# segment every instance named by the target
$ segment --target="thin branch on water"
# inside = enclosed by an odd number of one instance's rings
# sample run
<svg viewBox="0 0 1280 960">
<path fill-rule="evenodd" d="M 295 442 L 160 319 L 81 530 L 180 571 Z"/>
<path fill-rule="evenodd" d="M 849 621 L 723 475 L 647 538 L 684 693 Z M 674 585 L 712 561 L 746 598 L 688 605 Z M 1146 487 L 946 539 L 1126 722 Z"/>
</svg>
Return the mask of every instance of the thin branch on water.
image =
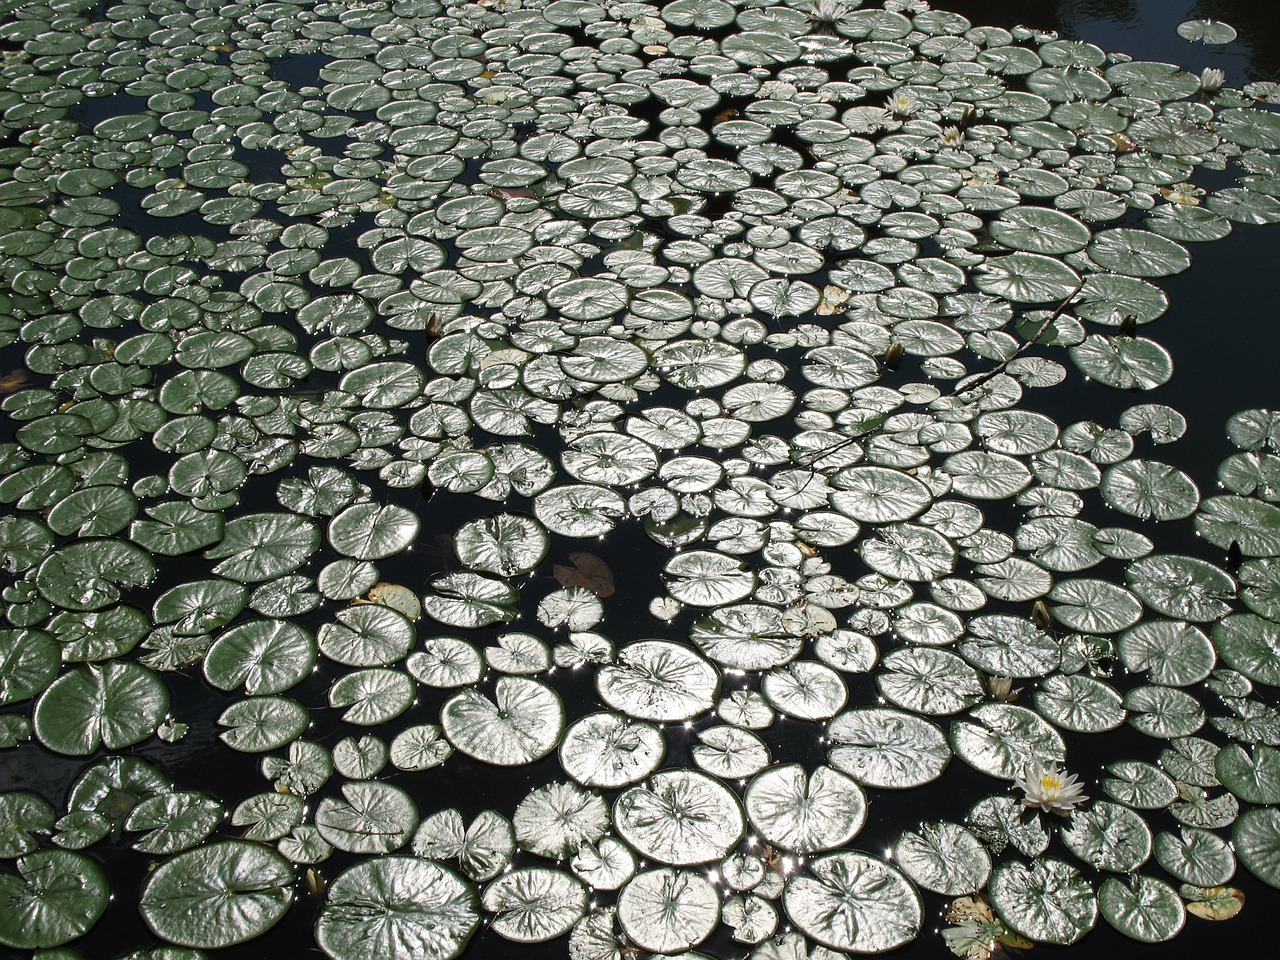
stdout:
<svg viewBox="0 0 1280 960">
<path fill-rule="evenodd" d="M 1032 336 L 1027 339 L 1015 352 L 991 369 L 966 382 L 959 384 L 948 393 L 937 399 L 950 399 L 978 388 L 1003 373 L 1011 362 L 1026 353 L 1062 314 L 1081 291 L 1084 284 L 1083 279 L 1042 323 Z M 883 427 L 884 418 L 879 418 L 879 422 L 864 431 L 851 436 L 819 452 L 807 462 L 800 462 L 798 466 L 807 467 L 816 472 L 816 466 L 819 461 L 836 453 L 863 439 L 880 431 Z M 907 402 L 925 408 L 928 404 L 915 401 Z"/>
</svg>

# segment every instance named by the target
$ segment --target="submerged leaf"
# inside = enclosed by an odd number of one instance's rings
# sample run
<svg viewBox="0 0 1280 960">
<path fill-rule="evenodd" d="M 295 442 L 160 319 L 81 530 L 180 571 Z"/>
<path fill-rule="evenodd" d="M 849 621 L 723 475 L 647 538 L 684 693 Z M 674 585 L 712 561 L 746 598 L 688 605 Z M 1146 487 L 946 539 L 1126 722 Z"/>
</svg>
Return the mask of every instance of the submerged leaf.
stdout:
<svg viewBox="0 0 1280 960">
<path fill-rule="evenodd" d="M 564 587 L 582 587 L 602 598 L 607 598 L 615 592 L 614 575 L 606 563 L 596 555 L 583 551 L 569 552 L 570 565 L 554 564 L 553 572 L 556 580 Z"/>
</svg>

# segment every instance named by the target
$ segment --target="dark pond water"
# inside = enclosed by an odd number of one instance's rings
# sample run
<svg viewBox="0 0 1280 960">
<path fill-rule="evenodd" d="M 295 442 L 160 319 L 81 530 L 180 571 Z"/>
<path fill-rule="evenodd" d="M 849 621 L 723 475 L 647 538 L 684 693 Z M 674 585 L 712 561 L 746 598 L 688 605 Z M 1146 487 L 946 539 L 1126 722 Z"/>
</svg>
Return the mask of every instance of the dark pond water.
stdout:
<svg viewBox="0 0 1280 960">
<path fill-rule="evenodd" d="M 1162 458 L 1188 472 L 1208 494 L 1218 464 L 1232 449 L 1223 435 L 1224 420 L 1239 409 L 1277 405 L 1280 389 L 1274 370 L 1280 347 L 1276 305 L 1280 227 L 1237 226 L 1227 239 L 1192 246 L 1195 262 L 1188 272 L 1160 281 L 1172 302 L 1155 335 L 1175 357 L 1173 382 L 1140 398 L 1079 383 L 1049 392 L 1040 408 L 1062 423 L 1089 418 L 1108 424 L 1135 402 L 1165 403 L 1184 413 L 1189 423 L 1185 439 L 1159 451 Z M 1280 78 L 1280 4 L 1164 0 L 957 2 L 943 3 L 979 24 L 1034 26 L 1144 59 L 1175 62 L 1197 73 L 1206 65 L 1223 68 L 1229 85 Z M 172 746 L 153 739 L 131 751 L 161 765 L 179 786 L 217 794 L 229 808 L 264 788 L 257 755 L 234 753 L 220 744 L 214 719 L 228 700 L 203 682 L 197 670 L 165 674 L 173 698 L 192 725 L 187 738 Z M 1189 918 L 1186 930 L 1173 942 L 1148 947 L 1122 937 L 1102 924 L 1073 948 L 1036 947 L 1031 956 L 1158 959 L 1251 956 L 1267 949 L 1279 896 L 1241 871 L 1233 881 L 1249 898 L 1241 916 L 1220 925 Z M 442 770 L 395 774 L 389 779 L 413 793 L 423 814 L 456 806 L 467 820 L 487 808 L 510 814 L 531 788 L 563 777 L 555 757 L 512 771 L 496 769 L 455 754 Z M 972 800 L 992 791 L 991 780 L 955 761 L 944 778 L 924 788 L 898 793 L 871 791 L 870 819 L 854 845 L 881 855 L 904 828 L 930 819 L 962 820 Z M 660 570 L 667 553 L 632 525 L 592 547 L 621 576 L 603 629 L 620 642 L 652 629 L 647 600 L 663 592 Z M 93 848 L 107 868 L 118 896 L 101 922 L 73 947 L 87 960 L 109 960 L 155 942 L 134 908 L 133 895 L 153 865 L 147 858 L 108 843 Z M 59 807 L 83 764 L 29 745 L 0 757 L 2 789 L 31 789 Z M 244 960 L 320 955 L 310 935 L 322 898 L 303 894 L 282 922 L 254 941 L 209 955 Z M 1106 736 L 1105 747 L 1087 737 L 1067 736 L 1073 771 L 1095 783 L 1104 764 L 1124 757 L 1155 761 L 1162 744 L 1125 729 Z M 421 517 L 424 531 L 450 532 L 465 520 L 492 512 L 495 504 L 475 498 L 430 495 L 416 488 L 391 494 Z M 308 738 L 330 744 L 353 731 L 326 708 L 326 692 L 337 674 L 323 668 L 289 694 L 314 710 Z M 466 951 L 467 960 L 566 958 L 567 937 L 539 945 L 516 945 L 481 929 Z M 820 764 L 826 755 L 813 726 L 783 723 L 767 736 L 775 760 Z M 1193 18 L 1223 19 L 1240 29 L 1240 40 L 1223 49 L 1189 44 L 1173 33 L 1178 22 Z M 946 899 L 925 894 L 925 936 L 893 955 L 920 960 L 950 956 L 932 931 L 940 925 Z M 602 707 L 586 672 L 556 679 L 572 720 Z M 1158 550 L 1224 559 L 1194 537 L 1189 521 L 1158 529 Z M 381 566 L 384 579 L 420 585 L 442 562 L 402 556 Z M 667 765 L 686 766 L 699 726 L 667 731 Z M 435 722 L 447 692 L 425 692 L 401 723 Z M 717 960 L 741 960 L 751 951 L 719 933 L 698 951 Z M 873 702 L 877 695 L 869 676 L 849 678 L 850 703 Z M 338 853 L 320 868 L 331 878 L 357 858 Z M 578 546 L 570 540 L 554 537 L 550 556 L 557 558 Z M 837 572 L 861 573 L 852 557 L 834 556 Z M 426 338 L 411 334 L 413 356 L 421 356 Z M 296 75 L 313 65 L 301 58 L 289 68 Z M 315 560 L 303 573 L 315 574 L 322 564 Z M 1201 174 L 1201 182 L 1212 186 L 1214 174 Z M 329 386 L 320 376 L 308 386 Z M 676 621 L 675 636 L 690 619 Z M 490 642 L 498 630 L 477 637 Z"/>
</svg>

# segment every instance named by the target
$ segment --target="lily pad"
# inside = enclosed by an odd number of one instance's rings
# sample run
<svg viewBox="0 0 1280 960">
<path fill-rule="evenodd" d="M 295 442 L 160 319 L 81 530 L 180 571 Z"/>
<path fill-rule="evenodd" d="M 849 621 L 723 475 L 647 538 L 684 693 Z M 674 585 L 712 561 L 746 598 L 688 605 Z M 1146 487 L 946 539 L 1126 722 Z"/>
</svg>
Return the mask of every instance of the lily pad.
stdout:
<svg viewBox="0 0 1280 960">
<path fill-rule="evenodd" d="M 205 949 L 229 946 L 257 937 L 277 923 L 293 900 L 294 873 L 290 862 L 270 848 L 249 841 L 227 840 L 181 853 L 161 865 L 144 883 L 139 902 L 139 909 L 151 932 L 172 943 Z"/>
<path fill-rule="evenodd" d="M 675 866 L 691 865 L 721 859 L 743 835 L 745 821 L 740 804 L 732 792 L 715 778 L 692 771 L 671 770 L 655 773 L 645 785 L 634 787 L 620 795 L 615 803 L 614 817 L 618 831 L 641 855 Z"/>
<path fill-rule="evenodd" d="M 810 860 L 804 873 L 797 874 L 788 882 L 784 894 L 784 903 L 788 916 L 811 939 L 832 949 L 866 953 L 884 952 L 915 939 L 922 922 L 922 906 L 919 894 L 907 878 L 894 867 L 868 854 L 846 852 L 827 855 Z"/>
<path fill-rule="evenodd" d="M 559 697 L 550 687 L 529 678 L 504 676 L 497 680 L 493 702 L 476 690 L 464 690 L 449 700 L 441 710 L 441 723 L 445 733 L 455 748 L 484 762 L 501 766 L 523 765 L 545 756 L 559 743 L 564 726 L 564 709 Z"/>
<path fill-rule="evenodd" d="M 359 960 L 373 953 L 387 956 L 401 949 L 423 960 L 450 960 L 459 955 L 480 923 L 479 899 L 474 889 L 454 872 L 431 861 L 408 857 L 384 857 L 362 862 L 347 869 L 330 884 L 315 928 L 316 942 L 332 960 Z"/>
<path fill-rule="evenodd" d="M 153 672 L 137 664 L 112 661 L 102 665 L 92 664 L 77 668 L 64 674 L 48 688 L 37 703 L 34 716 L 36 736 L 50 749 L 73 756 L 88 756 L 100 746 L 119 749 L 141 742 L 153 733 L 169 707 L 169 694 L 163 683 Z"/>
<path fill-rule="evenodd" d="M 1015 862 L 1006 862 L 995 869 L 988 887 L 992 906 L 1000 918 L 1013 931 L 1034 941 L 1062 945 L 1074 943 L 1091 930 L 1097 920 L 1098 906 L 1092 887 L 1079 871 L 1062 861 L 1052 858 L 1043 858 L 1028 866 Z"/>
<path fill-rule="evenodd" d="M 1098 904 L 1103 917 L 1120 932 L 1136 940 L 1151 943 L 1172 939 L 1184 927 L 1186 911 L 1175 889 L 1162 881 L 1136 874 L 1127 885 L 1116 878 L 1110 878 L 1103 883 L 1098 893 Z"/>
</svg>

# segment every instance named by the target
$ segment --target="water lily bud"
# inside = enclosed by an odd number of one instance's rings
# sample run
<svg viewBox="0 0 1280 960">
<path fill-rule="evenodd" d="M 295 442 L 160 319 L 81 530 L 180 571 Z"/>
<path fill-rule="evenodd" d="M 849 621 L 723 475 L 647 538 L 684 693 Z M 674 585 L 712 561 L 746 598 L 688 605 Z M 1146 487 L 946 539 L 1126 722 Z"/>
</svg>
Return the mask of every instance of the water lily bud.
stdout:
<svg viewBox="0 0 1280 960">
<path fill-rule="evenodd" d="M 894 342 L 889 345 L 884 354 L 884 363 L 886 368 L 890 370 L 895 370 L 901 361 L 905 353 L 905 349 L 902 343 L 898 342 Z"/>
</svg>

